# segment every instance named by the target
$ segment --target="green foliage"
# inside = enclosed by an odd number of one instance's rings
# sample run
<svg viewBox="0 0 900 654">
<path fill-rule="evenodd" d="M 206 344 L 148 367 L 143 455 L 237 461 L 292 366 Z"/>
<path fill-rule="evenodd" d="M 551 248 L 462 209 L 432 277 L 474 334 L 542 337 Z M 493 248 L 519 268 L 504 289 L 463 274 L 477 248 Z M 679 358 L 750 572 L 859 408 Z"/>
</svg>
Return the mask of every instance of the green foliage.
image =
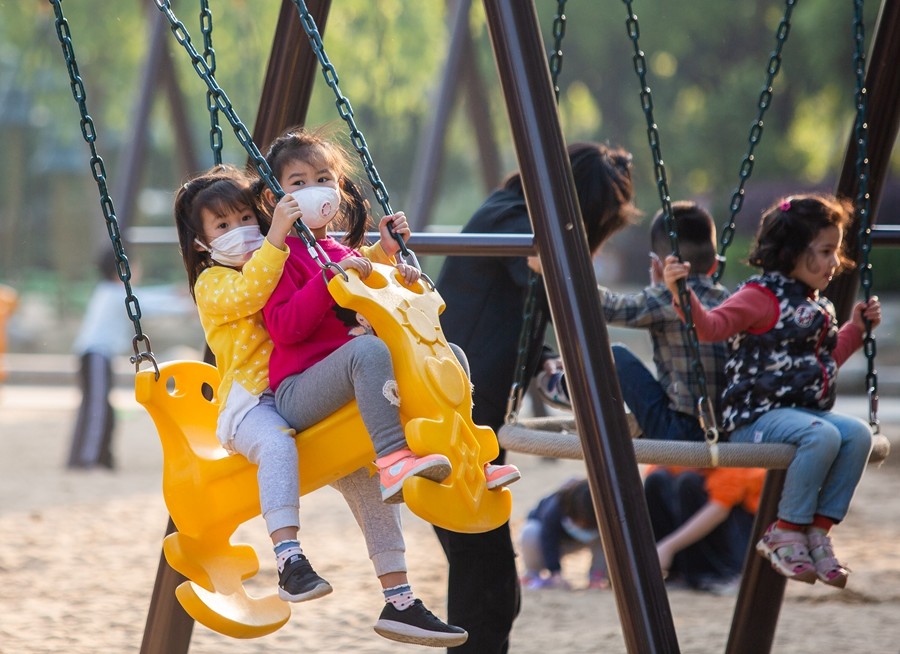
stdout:
<svg viewBox="0 0 900 654">
<path fill-rule="evenodd" d="M 781 0 L 746 2 L 635 0 L 641 43 L 649 64 L 648 74 L 672 198 L 698 198 L 724 219 L 734 189 L 784 4 Z M 53 20 L 51 3 L 0 0 L 0 136 L 8 147 L 0 148 L 0 239 L 17 244 L 0 262 L 0 280 L 54 266 L 47 243 L 59 205 L 92 225 L 76 246 L 88 250 L 106 237 Z M 323 40 L 395 208 L 404 208 L 414 170 L 418 143 L 431 117 L 449 40 L 445 2 L 416 0 L 334 0 Z M 747 195 L 762 206 L 772 199 L 757 197 L 772 181 L 791 180 L 799 186 L 832 186 L 844 152 L 853 115 L 853 78 L 850 3 L 798 3 Z M 612 0 L 605 2 L 569 2 L 563 54 L 560 112 L 563 129 L 568 140 L 597 140 L 625 146 L 634 153 L 639 207 L 650 217 L 659 206 L 630 42 L 625 30 L 625 4 Z M 63 2 L 98 136 L 98 149 L 106 161 L 113 191 L 123 157 L 134 142 L 134 120 L 153 21 L 160 16 L 151 2 Z M 218 79 L 248 129 L 254 125 L 280 3 L 251 0 L 211 0 Z M 461 225 L 483 197 L 479 154 L 462 92 L 445 138 L 443 169 L 433 223 Z M 162 93 L 153 106 L 151 136 L 142 183 L 145 191 L 161 190 L 165 200 L 159 209 L 141 201 L 134 224 L 171 225 L 169 198 L 183 178 L 168 109 Z M 474 1 L 470 17 L 477 66 L 483 79 L 504 174 L 517 166 L 482 5 Z M 195 148 L 210 162 L 206 89 L 173 38 L 169 48 L 187 104 Z M 320 77 L 313 92 L 308 123 L 332 123 L 343 132 L 331 91 Z M 177 0 L 172 5 L 189 29 L 195 48 L 202 50 L 197 3 Z M 84 190 L 61 203 L 47 197 L 60 177 L 77 180 Z M 557 2 L 535 1 L 547 48 Z M 224 124 L 225 160 L 243 162 L 247 156 Z M 878 3 L 868 2 L 867 35 L 871 41 Z M 735 244 L 736 260 L 747 250 Z M 11 133 L 23 138 L 12 148 Z"/>
</svg>

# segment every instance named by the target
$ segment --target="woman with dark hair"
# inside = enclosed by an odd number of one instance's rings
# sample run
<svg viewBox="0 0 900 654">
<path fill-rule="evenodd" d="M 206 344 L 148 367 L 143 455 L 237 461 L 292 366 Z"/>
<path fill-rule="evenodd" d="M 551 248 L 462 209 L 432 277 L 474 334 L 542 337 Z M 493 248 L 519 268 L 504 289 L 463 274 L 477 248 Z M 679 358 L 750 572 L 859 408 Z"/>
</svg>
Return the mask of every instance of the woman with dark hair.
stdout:
<svg viewBox="0 0 900 654">
<path fill-rule="evenodd" d="M 462 347 L 469 359 L 474 390 L 473 420 L 496 430 L 504 423 L 507 401 L 514 377 L 529 277 L 527 257 L 462 257 L 448 257 L 436 284 L 447 306 L 440 319 L 446 338 Z M 480 534 L 462 534 L 435 528 L 449 562 L 448 612 L 452 623 L 464 627 L 470 634 L 466 644 L 453 650 L 454 654 L 501 654 L 508 651 L 510 630 L 519 609 L 519 585 L 508 523 L 492 531 Z M 575 186 L 591 254 L 595 254 L 606 239 L 631 222 L 638 213 L 632 204 L 631 155 L 624 150 L 593 143 L 576 143 L 568 148 Z M 532 234 L 520 175 L 516 172 L 489 196 L 464 227 L 462 233 Z M 529 380 L 541 368 L 560 368 L 560 358 L 543 345 L 550 311 L 543 285 L 538 285 L 530 342 L 527 351 L 527 372 Z M 506 454 L 502 449 L 496 463 L 503 462 Z"/>
</svg>

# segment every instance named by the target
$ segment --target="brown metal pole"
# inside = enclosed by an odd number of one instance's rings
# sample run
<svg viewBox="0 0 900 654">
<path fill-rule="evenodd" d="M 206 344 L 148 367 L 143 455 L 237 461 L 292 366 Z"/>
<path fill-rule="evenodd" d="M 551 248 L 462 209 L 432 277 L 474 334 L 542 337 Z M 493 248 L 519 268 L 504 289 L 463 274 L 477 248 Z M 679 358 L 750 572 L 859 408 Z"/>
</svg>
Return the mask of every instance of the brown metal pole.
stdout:
<svg viewBox="0 0 900 654">
<path fill-rule="evenodd" d="M 172 569 L 168 564 L 161 551 L 157 575 L 141 645 L 140 654 L 186 654 L 189 648 L 194 622 L 177 601 L 174 591 L 186 578 Z M 166 529 L 166 535 L 175 532 L 175 525 L 170 517 Z"/>
<path fill-rule="evenodd" d="M 456 100 L 462 66 L 464 34 L 468 32 L 471 0 L 454 0 L 450 3 L 452 12 L 451 21 L 451 37 L 448 45 L 446 61 L 438 90 L 437 96 L 431 104 L 434 108 L 430 115 L 431 120 L 427 126 L 424 137 L 419 140 L 419 146 L 415 157 L 410 187 L 410 196 L 407 204 L 411 231 L 420 231 L 429 224 L 439 183 L 445 146 L 444 139 Z"/>
<path fill-rule="evenodd" d="M 663 582 L 638 469 L 625 418 L 623 402 L 614 371 L 614 366 L 581 217 L 533 2 L 521 0 L 484 0 L 489 30 L 511 126 L 528 208 L 538 245 L 554 324 L 560 337 L 560 349 L 573 394 L 574 414 L 582 445 L 626 646 L 631 653 L 679 652 L 672 616 Z"/>
<path fill-rule="evenodd" d="M 263 153 L 270 142 L 286 128 L 305 122 L 313 86 L 318 72 L 317 67 L 318 61 L 301 23 L 296 5 L 290 0 L 282 0 L 280 11 L 252 138 Z M 332 0 L 308 0 L 306 4 L 320 34 L 324 36 L 326 23 Z"/>
<path fill-rule="evenodd" d="M 463 58 L 462 75 L 466 92 L 465 99 L 470 122 L 474 129 L 485 192 L 489 192 L 500 186 L 502 170 L 501 158 L 493 126 L 490 119 L 491 114 L 488 96 L 478 65 L 472 34 L 468 30 L 463 33 Z"/>
<path fill-rule="evenodd" d="M 755 544 L 762 536 L 765 530 L 777 517 L 777 508 L 786 475 L 785 470 L 768 470 L 747 553 L 739 591 L 734 610 L 731 629 L 726 647 L 726 654 L 766 654 L 771 651 L 786 584 L 786 578 L 773 571 L 769 563 L 755 552 Z"/>
<path fill-rule="evenodd" d="M 885 179 L 889 171 L 890 159 L 900 125 L 900 77 L 895 70 L 900 59 L 900 0 L 883 0 L 876 25 L 865 80 L 868 98 L 867 115 L 869 138 L 867 148 L 870 170 L 867 189 L 870 196 L 870 215 L 874 224 L 878 214 L 878 207 Z M 824 292 L 834 302 L 839 321 L 848 320 L 859 286 L 859 272 L 851 271 L 836 278 Z M 856 171 L 857 146 L 854 129 L 851 133 L 839 180 L 835 192 L 839 196 L 855 199 L 859 186 Z M 858 253 L 858 222 L 854 221 L 845 235 L 849 255 L 855 260 Z"/>
</svg>

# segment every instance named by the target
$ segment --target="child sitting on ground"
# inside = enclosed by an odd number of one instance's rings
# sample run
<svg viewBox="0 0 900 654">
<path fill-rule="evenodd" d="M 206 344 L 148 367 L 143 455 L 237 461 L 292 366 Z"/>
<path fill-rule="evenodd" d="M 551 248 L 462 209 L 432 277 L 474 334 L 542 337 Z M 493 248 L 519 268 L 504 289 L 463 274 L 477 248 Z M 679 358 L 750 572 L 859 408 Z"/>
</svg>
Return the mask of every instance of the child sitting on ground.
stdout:
<svg viewBox="0 0 900 654">
<path fill-rule="evenodd" d="M 753 521 L 758 507 L 766 470 L 759 468 L 715 468 L 691 469 L 659 466 L 651 468 L 645 478 L 644 489 L 660 563 L 664 574 L 669 581 L 678 580 L 697 590 L 726 594 L 735 591 L 752 532 Z"/>
<path fill-rule="evenodd" d="M 529 512 L 527 521 L 520 536 L 520 548 L 525 567 L 522 585 L 530 589 L 557 588 L 567 589 L 571 586 L 562 576 L 562 558 L 584 549 L 590 549 L 592 558 L 588 582 L 590 588 L 608 588 L 608 578 L 605 560 L 588 482 L 584 479 L 570 481 L 553 493 L 545 497 Z"/>
</svg>

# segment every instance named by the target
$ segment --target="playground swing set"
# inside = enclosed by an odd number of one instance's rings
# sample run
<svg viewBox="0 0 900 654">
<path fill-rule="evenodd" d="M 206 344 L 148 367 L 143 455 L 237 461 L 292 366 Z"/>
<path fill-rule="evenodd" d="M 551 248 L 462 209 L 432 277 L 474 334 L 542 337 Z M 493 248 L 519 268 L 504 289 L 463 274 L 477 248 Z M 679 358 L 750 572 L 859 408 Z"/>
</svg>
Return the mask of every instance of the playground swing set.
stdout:
<svg viewBox="0 0 900 654">
<path fill-rule="evenodd" d="M 135 328 L 133 363 L 136 369 L 136 396 L 155 420 L 164 449 L 163 487 L 167 506 L 177 531 L 167 536 L 163 548 L 168 563 L 188 580 L 175 591 L 190 616 L 214 630 L 235 637 L 257 637 L 278 629 L 290 618 L 290 608 L 276 597 L 256 598 L 247 595 L 242 582 L 259 571 L 255 552 L 247 545 L 232 545 L 229 539 L 238 525 L 259 513 L 254 469 L 243 458 L 227 455 L 214 437 L 216 370 L 197 361 L 157 364 L 147 336 L 141 330 L 139 305 L 130 285 L 131 276 L 94 131 L 61 0 L 51 0 L 56 14 L 57 33 L 67 64 L 73 94 L 81 113 L 81 131 L 91 151 L 90 164 L 125 291 L 125 308 Z M 418 452 L 442 452 L 452 460 L 455 474 L 442 485 L 417 478 L 407 481 L 403 493 L 411 510 L 432 523 L 458 531 L 473 533 L 492 529 L 509 519 L 511 500 L 509 491 L 486 493 L 482 466 L 497 455 L 497 442 L 491 430 L 472 424 L 469 383 L 442 335 L 438 316 L 444 305 L 427 275 L 414 287 L 403 286 L 388 267 L 378 267 L 365 282 L 326 258 L 301 222 L 295 226 L 320 266 L 337 303 L 363 313 L 391 349 L 406 414 L 402 416 L 411 447 Z M 299 436 L 301 493 L 309 492 L 373 461 L 373 451 L 353 403 Z M 220 161 L 221 146 L 216 151 L 217 111 L 222 110 L 263 178 L 278 198 L 284 195 L 206 61 L 213 53 L 206 28 L 206 59 L 194 49 L 184 25 L 173 15 L 169 1 L 155 0 L 181 46 L 189 53 L 194 69 L 207 85 L 214 156 Z M 389 214 L 388 198 L 324 49 L 314 22 L 303 0 L 293 0 L 326 80 L 336 95 L 339 112 L 351 129 L 351 137 L 383 209 Z M 860 218 L 868 219 L 864 65 L 860 22 L 856 22 L 857 38 L 857 148 Z M 785 467 L 792 453 L 780 452 L 784 465 L 758 454 L 732 457 L 725 451 L 731 444 L 718 445 L 713 421 L 705 447 L 706 465 Z M 648 88 L 642 76 L 642 96 L 661 197 L 675 255 L 678 247 Z M 623 629 L 631 651 L 641 642 L 660 652 L 675 639 L 669 623 L 642 632 L 634 617 L 623 616 Z M 527 35 L 535 32 L 529 15 L 516 16 L 508 1 L 489 4 L 488 18 L 502 42 L 513 23 Z M 866 346 L 871 423 L 878 439 L 873 460 L 887 456 L 887 442 L 878 430 L 874 340 L 867 329 Z M 751 130 L 751 150 L 742 166 L 741 184 L 732 203 L 731 230 L 743 196 L 743 184 L 752 169 L 752 150 L 761 134 L 761 115 L 758 135 Z M 863 275 L 867 298 L 871 288 L 870 224 L 861 220 L 860 239 L 865 257 Z M 557 448 L 520 448 L 504 427 L 499 437 L 506 448 L 575 458 Z M 629 31 L 635 46 L 635 66 L 641 76 L 636 20 L 629 0 L 623 0 L 629 9 Z M 653 463 L 684 462 L 683 451 L 667 459 L 663 451 L 652 452 Z M 729 651 L 743 651 L 739 640 L 749 632 L 739 629 L 729 643 Z M 338 449 L 328 436 L 339 428 L 343 437 Z M 621 589 L 627 606 L 635 604 L 631 589 Z M 403 256 L 415 263 L 415 257 L 398 238 Z M 514 125 L 517 147 L 521 147 L 521 125 Z M 506 60 L 500 63 L 501 75 L 510 74 Z M 514 83 L 529 84 L 530 71 Z M 777 70 L 770 60 L 769 83 Z M 861 19 L 861 1 L 856 1 L 857 19 Z M 795 0 L 788 0 L 785 21 Z M 760 97 L 760 112 L 769 102 Z M 558 17 L 564 23 L 562 0 Z M 657 598 L 645 597 L 651 608 Z M 515 19 L 502 26 L 503 16 Z M 139 369 L 147 361 L 153 370 Z M 531 171 L 522 171 L 526 182 Z"/>
</svg>

